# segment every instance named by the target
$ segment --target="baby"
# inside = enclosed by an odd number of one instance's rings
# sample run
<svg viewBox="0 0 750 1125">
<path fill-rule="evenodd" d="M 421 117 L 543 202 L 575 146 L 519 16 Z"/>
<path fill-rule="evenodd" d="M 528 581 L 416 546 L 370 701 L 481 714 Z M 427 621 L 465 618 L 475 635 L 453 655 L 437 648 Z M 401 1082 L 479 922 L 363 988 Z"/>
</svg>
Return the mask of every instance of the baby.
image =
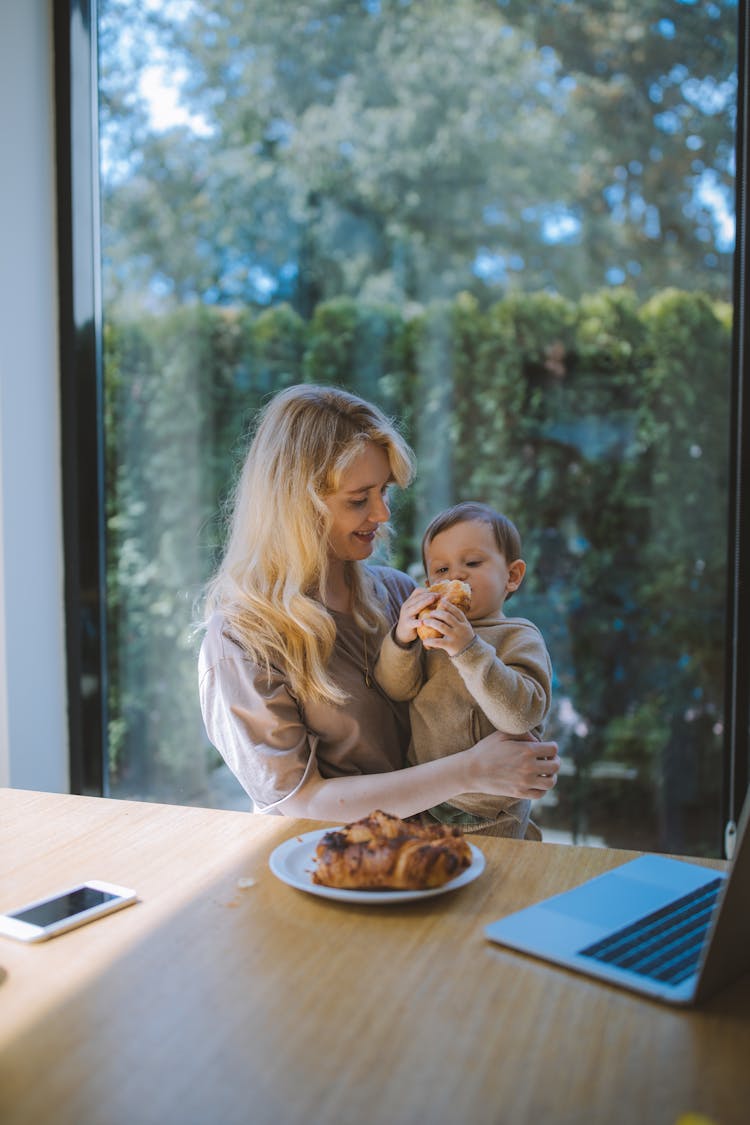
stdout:
<svg viewBox="0 0 750 1125">
<path fill-rule="evenodd" d="M 416 588 L 403 603 L 397 624 L 384 639 L 375 668 L 376 680 L 392 699 L 410 700 L 411 740 L 408 755 L 410 764 L 422 763 L 466 749 L 496 729 L 513 736 L 528 734 L 540 739 L 550 705 L 552 672 L 550 657 L 539 629 L 527 619 L 504 616 L 505 601 L 521 586 L 526 570 L 519 534 L 511 521 L 487 505 L 465 501 L 441 513 L 429 524 L 422 541 L 423 564 L 429 585 L 442 580 L 460 580 L 471 587 L 471 605 L 466 612 L 424 588 Z M 428 810 L 435 820 L 494 835 L 540 839 L 542 834 L 530 818 L 530 800 L 471 793 Z M 419 640 L 418 629 L 425 624 L 438 635 Z"/>
</svg>

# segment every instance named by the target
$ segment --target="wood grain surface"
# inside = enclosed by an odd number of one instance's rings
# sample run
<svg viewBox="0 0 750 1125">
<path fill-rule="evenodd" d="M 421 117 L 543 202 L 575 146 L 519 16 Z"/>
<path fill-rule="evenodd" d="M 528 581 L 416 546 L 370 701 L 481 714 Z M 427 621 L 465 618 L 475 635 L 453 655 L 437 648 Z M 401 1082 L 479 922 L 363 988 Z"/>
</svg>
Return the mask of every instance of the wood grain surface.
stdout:
<svg viewBox="0 0 750 1125">
<path fill-rule="evenodd" d="M 179 1123 L 275 1125 L 400 1125 L 568 1123 L 572 1125 L 677 1125 L 684 1114 L 700 1112 L 718 1125 L 746 1125 L 750 1117 L 750 977 L 699 1010 L 676 1010 L 504 950 L 483 937 L 487 922 L 632 858 L 631 852 L 476 837 L 488 865 L 475 883 L 435 898 L 392 906 L 358 906 L 316 898 L 276 880 L 267 861 L 277 844 L 320 824 L 251 814 L 2 789 L 0 796 L 0 911 L 93 877 L 133 886 L 140 896 L 138 904 L 37 946 L 0 939 L 0 1121 L 5 1125 L 169 1125 Z"/>
</svg>

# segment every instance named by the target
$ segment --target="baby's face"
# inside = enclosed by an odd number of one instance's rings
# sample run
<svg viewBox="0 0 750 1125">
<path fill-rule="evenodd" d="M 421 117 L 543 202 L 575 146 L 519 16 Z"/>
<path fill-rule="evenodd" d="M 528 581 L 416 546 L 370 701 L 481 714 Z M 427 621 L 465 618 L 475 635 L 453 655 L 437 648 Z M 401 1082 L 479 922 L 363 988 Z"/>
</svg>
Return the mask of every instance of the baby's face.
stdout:
<svg viewBox="0 0 750 1125">
<path fill-rule="evenodd" d="M 506 596 L 520 584 L 499 549 L 490 526 L 481 521 L 470 520 L 456 524 L 438 534 L 425 549 L 428 582 L 432 583 L 444 579 L 455 579 L 467 582 L 472 590 L 471 608 L 466 616 L 471 620 L 476 620 L 501 612 Z"/>
</svg>

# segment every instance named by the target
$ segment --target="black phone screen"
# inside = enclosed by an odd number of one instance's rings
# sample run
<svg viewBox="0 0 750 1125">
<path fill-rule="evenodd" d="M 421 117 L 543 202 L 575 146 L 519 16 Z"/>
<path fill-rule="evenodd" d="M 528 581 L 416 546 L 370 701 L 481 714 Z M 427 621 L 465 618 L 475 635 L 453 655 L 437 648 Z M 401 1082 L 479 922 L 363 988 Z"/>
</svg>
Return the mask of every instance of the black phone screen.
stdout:
<svg viewBox="0 0 750 1125">
<path fill-rule="evenodd" d="M 67 919 L 91 908 L 116 899 L 117 895 L 87 886 L 82 886 L 65 894 L 33 907 L 14 912 L 10 916 L 24 922 L 42 927 Z"/>
</svg>

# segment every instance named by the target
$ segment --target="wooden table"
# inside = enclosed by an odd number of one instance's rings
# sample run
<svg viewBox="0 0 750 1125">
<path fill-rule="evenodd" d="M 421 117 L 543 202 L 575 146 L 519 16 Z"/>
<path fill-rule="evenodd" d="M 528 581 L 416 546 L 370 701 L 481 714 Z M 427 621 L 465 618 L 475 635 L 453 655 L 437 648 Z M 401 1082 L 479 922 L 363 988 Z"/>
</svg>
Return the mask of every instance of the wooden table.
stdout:
<svg viewBox="0 0 750 1125">
<path fill-rule="evenodd" d="M 280 883 L 267 868 L 268 855 L 278 843 L 319 824 L 250 814 L 0 789 L 0 911 L 79 880 L 101 878 L 137 888 L 140 903 L 43 944 L 26 946 L 0 937 L 0 1120 L 5 1125 L 266 1125 L 439 1125 L 443 1123 L 515 1125 L 676 1125 L 683 1113 L 703 1113 L 720 1125 L 745 1125 L 750 1119 L 750 976 L 700 1010 L 675 1010 L 503 950 L 483 938 L 488 921 L 632 858 L 628 852 L 477 837 L 488 863 L 484 874 L 465 888 L 420 903 L 368 907 L 328 902 Z"/>
</svg>

